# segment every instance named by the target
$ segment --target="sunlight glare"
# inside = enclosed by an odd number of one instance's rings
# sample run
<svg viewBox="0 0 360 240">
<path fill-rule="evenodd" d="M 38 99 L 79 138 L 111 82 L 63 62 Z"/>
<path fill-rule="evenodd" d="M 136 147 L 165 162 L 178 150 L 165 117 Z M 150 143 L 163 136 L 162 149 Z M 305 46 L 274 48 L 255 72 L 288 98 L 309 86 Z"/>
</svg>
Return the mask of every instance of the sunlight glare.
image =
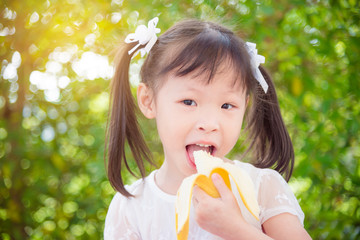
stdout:
<svg viewBox="0 0 360 240">
<path fill-rule="evenodd" d="M 5 68 L 5 69 L 3 73 L 3 78 L 6 79 L 14 79 L 17 75 L 17 71 L 15 65 L 12 63 L 8 64 Z"/>
<path fill-rule="evenodd" d="M 60 72 L 62 70 L 62 66 L 59 62 L 53 61 L 48 61 L 46 64 L 46 72 L 55 74 Z"/>
<path fill-rule="evenodd" d="M 21 64 L 21 56 L 19 52 L 17 51 L 16 50 L 13 54 L 12 58 L 11 63 L 8 64 L 5 68 L 3 72 L 3 78 L 9 80 L 16 79 L 17 81 L 17 68 L 19 68 Z"/>
<path fill-rule="evenodd" d="M 36 85 L 38 89 L 43 90 L 57 89 L 57 81 L 56 76 L 50 73 L 43 73 L 39 71 L 33 71 L 30 75 L 30 82 L 35 85 Z"/>
<path fill-rule="evenodd" d="M 15 51 L 12 57 L 12 64 L 17 68 L 19 68 L 21 64 L 21 56 L 19 52 L 17 51 Z"/>
<path fill-rule="evenodd" d="M 61 76 L 58 80 L 58 87 L 62 89 L 66 88 L 70 82 L 71 81 L 69 77 L 65 76 Z"/>
<path fill-rule="evenodd" d="M 37 23 L 35 22 L 39 21 L 39 14 L 35 11 L 30 17 L 30 23 Z"/>
<path fill-rule="evenodd" d="M 48 142 L 52 141 L 55 137 L 55 132 L 52 126 L 48 125 L 47 125 L 43 130 L 41 134 L 41 138 L 44 142 Z"/>
<path fill-rule="evenodd" d="M 113 12 L 111 15 L 111 22 L 114 24 L 116 24 L 121 20 L 122 16 L 120 12 Z"/>
<path fill-rule="evenodd" d="M 75 72 L 79 77 L 90 80 L 95 80 L 93 79 L 99 78 L 110 79 L 113 75 L 113 68 L 109 64 L 107 56 L 103 56 L 90 51 L 83 53 L 80 60 L 75 61 L 72 63 L 72 67 Z"/>
<path fill-rule="evenodd" d="M 60 90 L 57 88 L 53 88 L 55 89 L 48 89 L 44 91 L 45 97 L 46 100 L 50 102 L 58 102 L 60 99 Z"/>
</svg>

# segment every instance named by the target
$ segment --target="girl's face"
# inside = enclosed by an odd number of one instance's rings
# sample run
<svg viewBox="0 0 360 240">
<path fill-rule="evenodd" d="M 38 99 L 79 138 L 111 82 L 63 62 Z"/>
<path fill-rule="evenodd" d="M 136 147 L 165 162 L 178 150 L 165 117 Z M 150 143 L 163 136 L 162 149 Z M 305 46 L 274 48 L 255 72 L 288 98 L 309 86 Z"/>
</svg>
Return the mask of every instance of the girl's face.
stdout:
<svg viewBox="0 0 360 240">
<path fill-rule="evenodd" d="M 182 77 L 170 76 L 168 78 L 158 91 L 153 101 L 153 115 L 156 119 L 158 132 L 163 145 L 166 169 L 168 174 L 176 179 L 181 179 L 196 172 L 196 169 L 193 156 L 193 151 L 203 149 L 218 157 L 224 157 L 233 148 L 239 137 L 246 106 L 246 93 L 240 84 L 233 85 L 235 74 L 231 71 L 222 71 L 215 75 L 209 84 L 204 80 L 204 76 L 195 76 L 190 74 Z"/>
</svg>

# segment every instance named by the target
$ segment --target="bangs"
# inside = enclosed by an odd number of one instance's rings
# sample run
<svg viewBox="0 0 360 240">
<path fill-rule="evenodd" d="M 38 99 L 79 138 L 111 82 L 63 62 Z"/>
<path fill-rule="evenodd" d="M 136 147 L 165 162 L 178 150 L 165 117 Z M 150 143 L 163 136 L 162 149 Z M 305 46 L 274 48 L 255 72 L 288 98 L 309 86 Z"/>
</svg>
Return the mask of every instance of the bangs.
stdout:
<svg viewBox="0 0 360 240">
<path fill-rule="evenodd" d="M 207 28 L 194 37 L 187 43 L 180 44 L 173 58 L 169 60 L 167 65 L 163 69 L 160 74 L 166 74 L 173 71 L 175 75 L 179 77 L 187 75 L 191 73 L 196 77 L 201 76 L 205 76 L 205 80 L 209 83 L 211 82 L 215 75 L 221 71 L 227 71 L 232 70 L 234 73 L 234 85 L 239 82 L 241 84 L 246 84 L 246 79 L 249 75 L 248 74 L 249 64 L 247 52 L 244 52 L 244 47 L 241 46 L 242 42 L 237 37 L 232 34 L 221 32 L 216 29 Z"/>
</svg>

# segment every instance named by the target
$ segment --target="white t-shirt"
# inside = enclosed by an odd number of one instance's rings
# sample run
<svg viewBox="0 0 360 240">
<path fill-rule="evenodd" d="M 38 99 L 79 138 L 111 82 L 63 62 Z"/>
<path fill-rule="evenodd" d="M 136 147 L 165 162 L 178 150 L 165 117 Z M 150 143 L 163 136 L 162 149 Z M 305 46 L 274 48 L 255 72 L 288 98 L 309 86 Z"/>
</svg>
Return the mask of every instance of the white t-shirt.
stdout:
<svg viewBox="0 0 360 240">
<path fill-rule="evenodd" d="M 105 222 L 104 237 L 105 240 L 135 239 L 152 240 L 169 240 L 176 239 L 175 221 L 175 205 L 176 195 L 171 195 L 164 192 L 156 185 L 155 180 L 156 169 L 148 175 L 143 181 L 140 179 L 125 188 L 136 197 L 132 198 L 127 198 L 118 193 L 116 193 L 109 207 Z M 287 183 L 279 173 L 271 169 L 263 169 L 257 168 L 250 164 L 234 160 L 234 163 L 246 171 L 250 176 L 253 181 L 257 198 L 260 208 L 260 217 L 258 222 L 248 211 L 243 204 L 237 192 L 236 187 L 232 187 L 234 194 L 238 201 L 240 208 L 245 220 L 261 230 L 262 224 L 268 219 L 276 215 L 283 213 L 290 213 L 298 217 L 302 225 L 304 220 L 304 214 L 301 209 L 296 198 Z M 199 227 L 194 219 L 192 208 L 190 214 L 189 236 L 188 239 L 200 240 L 201 239 L 211 240 L 220 238 L 207 232 Z"/>
</svg>

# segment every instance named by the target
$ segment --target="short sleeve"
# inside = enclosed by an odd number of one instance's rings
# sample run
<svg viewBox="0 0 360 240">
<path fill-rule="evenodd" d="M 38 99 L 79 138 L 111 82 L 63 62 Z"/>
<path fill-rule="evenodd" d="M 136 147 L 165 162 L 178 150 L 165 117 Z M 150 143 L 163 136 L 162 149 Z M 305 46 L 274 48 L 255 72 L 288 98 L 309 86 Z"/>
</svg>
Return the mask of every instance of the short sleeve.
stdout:
<svg viewBox="0 0 360 240">
<path fill-rule="evenodd" d="M 279 173 L 274 170 L 270 169 L 264 169 L 260 177 L 260 182 L 258 199 L 260 208 L 260 219 L 261 223 L 263 223 L 270 218 L 274 216 L 278 215 L 282 213 L 289 213 L 297 216 L 301 224 L 303 225 L 304 219 L 304 214 L 294 194 L 287 183 Z"/>
<path fill-rule="evenodd" d="M 128 199 L 120 194 L 121 193 L 116 193 L 110 204 L 106 218 L 105 222 L 104 235 L 104 240 L 136 240 L 141 239 L 134 226 L 131 225 L 131 221 L 126 213 L 126 203 Z"/>
</svg>

